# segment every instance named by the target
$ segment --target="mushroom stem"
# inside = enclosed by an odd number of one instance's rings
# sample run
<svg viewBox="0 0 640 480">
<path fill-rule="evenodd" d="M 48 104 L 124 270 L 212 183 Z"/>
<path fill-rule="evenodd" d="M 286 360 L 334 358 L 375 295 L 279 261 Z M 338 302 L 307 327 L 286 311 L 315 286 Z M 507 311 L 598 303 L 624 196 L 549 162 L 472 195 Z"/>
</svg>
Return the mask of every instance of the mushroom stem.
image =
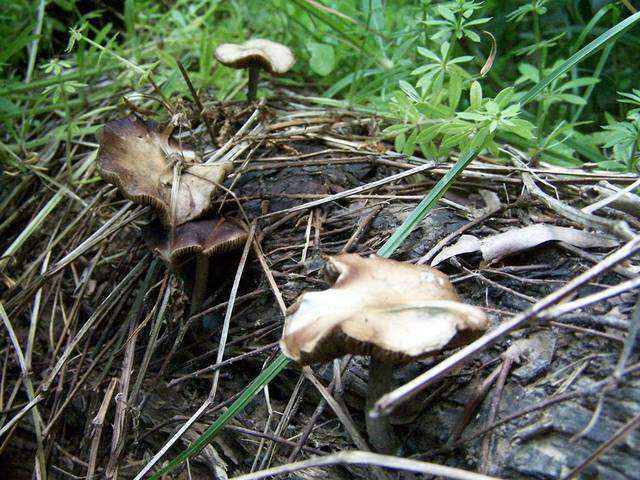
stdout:
<svg viewBox="0 0 640 480">
<path fill-rule="evenodd" d="M 204 302 L 207 292 L 210 258 L 200 253 L 196 255 L 196 275 L 192 293 L 191 304 L 191 315 L 196 314 Z"/>
<path fill-rule="evenodd" d="M 255 101 L 257 97 L 257 92 L 260 68 L 256 66 L 250 66 L 249 69 L 248 92 L 247 96 L 250 102 Z"/>
<path fill-rule="evenodd" d="M 366 426 L 370 444 L 376 452 L 387 454 L 395 454 L 399 446 L 398 440 L 394 433 L 388 416 L 371 417 L 370 413 L 376 401 L 383 395 L 392 390 L 392 382 L 393 364 L 392 362 L 371 357 L 370 360 L 368 385 L 366 403 Z"/>
</svg>

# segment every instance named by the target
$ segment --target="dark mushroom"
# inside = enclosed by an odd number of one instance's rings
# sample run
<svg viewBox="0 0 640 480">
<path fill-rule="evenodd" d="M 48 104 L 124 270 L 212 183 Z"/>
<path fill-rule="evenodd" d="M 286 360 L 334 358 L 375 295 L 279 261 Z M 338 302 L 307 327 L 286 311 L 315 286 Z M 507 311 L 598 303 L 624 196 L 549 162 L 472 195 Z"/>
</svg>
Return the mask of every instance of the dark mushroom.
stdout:
<svg viewBox="0 0 640 480">
<path fill-rule="evenodd" d="M 98 163 L 98 169 L 102 177 L 108 182 L 116 185 L 125 197 L 137 203 L 152 205 L 158 212 L 161 221 L 166 225 L 180 225 L 200 217 L 211 208 L 212 199 L 233 167 L 230 162 L 215 163 L 207 165 L 201 163 L 194 152 L 189 146 L 180 144 L 170 137 L 170 129 L 163 133 L 157 123 L 139 120 L 136 116 L 110 122 L 105 125 L 102 135 Z M 172 216 L 171 202 L 174 179 L 174 166 L 178 161 L 183 163 Z"/>
<path fill-rule="evenodd" d="M 191 293 L 191 314 L 195 313 L 203 304 L 207 294 L 211 261 L 214 257 L 219 258 L 220 254 L 226 253 L 236 250 L 246 242 L 247 236 L 246 230 L 236 223 L 223 217 L 215 215 L 206 219 L 196 220 L 180 225 L 173 231 L 173 235 L 165 229 L 158 225 L 150 225 L 145 232 L 145 239 L 149 247 L 156 253 L 168 264 L 170 268 L 182 277 Z"/>
<path fill-rule="evenodd" d="M 207 293 L 210 259 L 212 255 L 234 250 L 245 242 L 247 234 L 241 227 L 219 216 L 202 217 L 210 210 L 214 196 L 232 168 L 231 162 L 201 163 L 192 148 L 171 138 L 171 128 L 162 130 L 158 123 L 145 121 L 135 117 L 108 122 L 102 134 L 98 165 L 99 172 L 105 180 L 117 186 L 125 197 L 138 203 L 152 205 L 157 212 L 162 225 L 151 226 L 144 237 L 151 246 L 170 266 L 178 274 L 185 271 L 185 256 L 192 257 L 191 266 L 195 268 L 195 274 L 186 276 L 186 282 L 192 293 L 191 308 L 193 312 L 201 306 Z M 180 174 L 176 175 L 176 168 L 180 169 Z"/>
</svg>

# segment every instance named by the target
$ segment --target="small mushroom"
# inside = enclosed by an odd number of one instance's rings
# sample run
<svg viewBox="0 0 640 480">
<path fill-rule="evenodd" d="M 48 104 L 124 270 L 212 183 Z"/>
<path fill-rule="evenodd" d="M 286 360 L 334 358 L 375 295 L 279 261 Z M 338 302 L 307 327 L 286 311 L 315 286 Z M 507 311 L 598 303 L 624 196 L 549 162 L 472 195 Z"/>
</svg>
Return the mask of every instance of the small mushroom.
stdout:
<svg viewBox="0 0 640 480">
<path fill-rule="evenodd" d="M 248 101 L 254 101 L 256 97 L 260 68 L 274 75 L 282 75 L 291 69 L 295 63 L 295 57 L 289 48 L 279 43 L 264 39 L 253 39 L 240 44 L 225 43 L 218 46 L 215 51 L 215 57 L 222 64 L 229 67 L 238 69 L 249 68 Z"/>
<path fill-rule="evenodd" d="M 393 363 L 410 361 L 442 350 L 459 346 L 472 340 L 488 327 L 488 320 L 481 309 L 462 303 L 447 276 L 428 266 L 407 264 L 373 255 L 365 258 L 352 253 L 329 258 L 325 270 L 334 283 L 332 288 L 324 291 L 303 293 L 288 311 L 280 346 L 285 355 L 302 364 L 324 362 L 349 353 L 371 356 L 366 408 L 368 412 L 378 398 L 391 389 Z M 395 450 L 397 443 L 387 417 L 372 418 L 367 414 L 367 429 L 372 446 L 380 452 L 390 453 Z"/>
<path fill-rule="evenodd" d="M 102 177 L 108 182 L 117 186 L 125 197 L 138 203 L 151 205 L 158 211 L 161 221 L 166 225 L 172 224 L 171 209 L 172 186 L 174 179 L 174 165 L 178 162 L 182 162 L 183 166 L 174 206 L 175 216 L 175 225 L 180 225 L 200 217 L 210 208 L 212 199 L 219 187 L 232 169 L 230 161 L 206 165 L 199 162 L 195 153 L 189 146 L 180 144 L 170 137 L 170 130 L 162 131 L 157 123 L 141 120 L 135 116 L 106 123 L 102 134 L 98 164 L 98 169 Z"/>
<path fill-rule="evenodd" d="M 247 231 L 231 220 L 216 215 L 208 218 L 189 222 L 175 228 L 173 235 L 160 225 L 152 224 L 145 230 L 145 239 L 149 248 L 155 252 L 177 273 L 181 274 L 192 293 L 191 298 L 191 307 L 192 315 L 204 302 L 209 282 L 209 274 L 212 257 L 238 249 L 247 241 Z M 189 271 L 193 270 L 194 257 L 195 255 L 195 275 L 190 275 Z"/>
</svg>

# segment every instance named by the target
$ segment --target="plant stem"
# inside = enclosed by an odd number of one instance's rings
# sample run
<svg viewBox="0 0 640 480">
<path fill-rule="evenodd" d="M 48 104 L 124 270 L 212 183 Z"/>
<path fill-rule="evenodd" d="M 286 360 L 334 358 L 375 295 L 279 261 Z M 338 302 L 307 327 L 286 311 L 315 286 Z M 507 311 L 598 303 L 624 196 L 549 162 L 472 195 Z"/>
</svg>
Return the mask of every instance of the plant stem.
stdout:
<svg viewBox="0 0 640 480">
<path fill-rule="evenodd" d="M 368 385 L 366 403 L 366 426 L 370 444 L 376 452 L 387 454 L 395 454 L 399 446 L 398 440 L 394 433 L 388 416 L 371 417 L 369 413 L 378 399 L 393 388 L 392 382 L 393 362 L 381 360 L 371 357 L 370 361 Z"/>
<path fill-rule="evenodd" d="M 259 76 L 259 67 L 249 67 L 249 71 L 248 92 L 248 101 L 251 102 L 255 101 L 257 97 L 257 92 Z"/>
<path fill-rule="evenodd" d="M 190 315 L 196 314 L 200 309 L 207 295 L 207 291 L 209 272 L 209 257 L 201 254 L 197 254 L 196 259 L 196 269 L 195 280 L 192 293 L 191 304 L 191 311 Z"/>
<path fill-rule="evenodd" d="M 65 148 L 66 158 L 66 167 L 68 179 L 71 180 L 72 175 L 71 152 L 71 144 L 72 134 L 70 122 L 71 122 L 71 115 L 69 103 L 66 91 L 65 90 L 64 83 L 60 75 L 58 75 L 60 83 L 60 92 L 64 107 L 66 126 L 65 124 L 66 134 Z"/>
<path fill-rule="evenodd" d="M 536 46 L 536 55 L 539 79 L 544 78 L 544 70 L 545 56 L 543 52 L 545 49 L 540 46 L 542 39 L 542 34 L 539 15 L 536 9 L 536 0 L 532 0 L 533 16 L 533 27 Z M 537 121 L 536 123 L 539 137 L 542 138 L 542 131 L 544 124 L 544 119 L 545 113 L 543 112 L 544 106 L 542 100 L 538 103 L 537 110 Z"/>
</svg>

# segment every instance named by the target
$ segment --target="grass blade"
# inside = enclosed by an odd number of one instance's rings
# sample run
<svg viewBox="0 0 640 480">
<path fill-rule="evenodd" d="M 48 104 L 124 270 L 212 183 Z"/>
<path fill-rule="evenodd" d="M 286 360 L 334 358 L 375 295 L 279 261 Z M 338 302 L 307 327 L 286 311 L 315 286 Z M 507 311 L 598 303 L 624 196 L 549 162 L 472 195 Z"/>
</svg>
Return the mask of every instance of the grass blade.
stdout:
<svg viewBox="0 0 640 480">
<path fill-rule="evenodd" d="M 345 29 L 343 27 L 340 22 L 336 20 L 336 17 L 328 14 L 324 11 L 319 9 L 318 7 L 303 0 L 292 0 L 299 8 L 305 11 L 310 15 L 316 18 L 333 30 L 349 44 L 354 48 L 360 50 L 358 46 L 359 43 L 358 38 L 353 36 Z"/>
<path fill-rule="evenodd" d="M 426 216 L 430 210 L 431 210 L 457 177 L 478 154 L 472 150 L 468 150 L 460 154 L 458 161 L 445 176 L 441 178 L 429 193 L 418 205 L 403 223 L 385 243 L 379 250 L 377 254 L 383 257 L 389 257 L 401 244 L 413 230 Z"/>
<path fill-rule="evenodd" d="M 160 479 L 161 477 L 174 469 L 182 463 L 200 452 L 219 431 L 239 412 L 245 408 L 258 392 L 286 367 L 289 361 L 283 354 L 279 354 L 277 358 L 265 369 L 253 381 L 244 391 L 240 397 L 194 442 L 186 449 L 161 469 L 152 475 L 150 480 Z"/>
<path fill-rule="evenodd" d="M 619 23 L 599 36 L 577 52 L 551 72 L 547 77 L 542 80 L 522 97 L 520 101 L 521 105 L 524 105 L 532 100 L 556 79 L 565 73 L 574 66 L 595 52 L 613 38 L 628 28 L 640 19 L 640 12 L 637 12 Z"/>
</svg>

